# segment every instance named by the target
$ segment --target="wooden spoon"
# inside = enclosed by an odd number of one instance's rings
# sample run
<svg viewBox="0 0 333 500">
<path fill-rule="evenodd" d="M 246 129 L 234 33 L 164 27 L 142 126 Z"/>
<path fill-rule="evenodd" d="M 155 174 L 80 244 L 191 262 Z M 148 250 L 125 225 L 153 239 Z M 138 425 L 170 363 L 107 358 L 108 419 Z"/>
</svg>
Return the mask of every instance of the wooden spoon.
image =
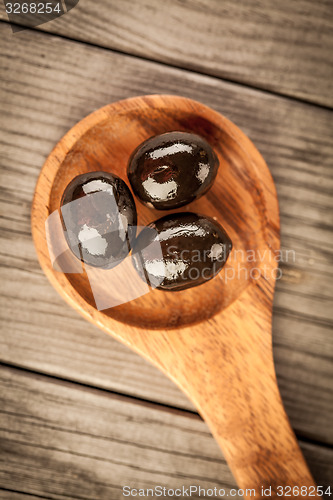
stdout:
<svg viewBox="0 0 333 500">
<path fill-rule="evenodd" d="M 32 232 L 40 263 L 47 277 L 67 302 L 93 323 L 126 344 L 156 365 L 176 383 L 194 403 L 220 445 L 240 488 L 256 490 L 256 498 L 263 498 L 262 489 L 272 487 L 271 499 L 296 496 L 286 486 L 305 488 L 303 498 L 317 496 L 315 485 L 298 445 L 283 407 L 277 384 L 272 353 L 272 305 L 280 243 L 278 202 L 273 180 L 265 162 L 250 140 L 230 121 L 204 105 L 182 97 L 154 95 L 128 99 L 103 107 L 76 124 L 59 142 L 46 161 L 38 181 L 32 207 Z M 173 293 L 154 290 L 129 302 L 101 311 L 97 310 L 86 271 L 68 274 L 53 269 L 46 241 L 45 222 L 51 213 L 59 210 L 62 193 L 74 176 L 88 171 L 103 170 L 117 174 L 128 184 L 126 169 L 130 154 L 140 143 L 151 136 L 173 130 L 191 131 L 205 137 L 219 155 L 220 169 L 214 185 L 207 195 L 179 211 L 189 210 L 215 217 L 225 227 L 233 242 L 233 250 L 223 271 L 212 280 L 198 287 Z M 137 200 L 139 224 L 144 225 L 164 214 L 146 208 Z M 244 498 L 254 497 L 248 492 L 244 492 Z"/>
</svg>

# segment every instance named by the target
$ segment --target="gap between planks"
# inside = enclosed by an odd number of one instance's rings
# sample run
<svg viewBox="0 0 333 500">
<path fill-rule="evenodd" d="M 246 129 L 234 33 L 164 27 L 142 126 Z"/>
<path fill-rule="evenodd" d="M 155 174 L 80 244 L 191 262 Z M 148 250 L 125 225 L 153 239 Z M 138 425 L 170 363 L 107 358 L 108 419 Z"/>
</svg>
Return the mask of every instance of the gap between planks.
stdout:
<svg viewBox="0 0 333 500">
<path fill-rule="evenodd" d="M 0 372 L 1 386 L 7 388 L 0 396 L 2 400 L 0 412 L 3 460 L 0 464 L 0 487 L 16 490 L 17 486 L 28 493 L 48 498 L 72 498 L 116 500 L 123 498 L 121 488 L 127 483 L 134 487 L 151 487 L 160 484 L 175 488 L 184 485 L 199 484 L 203 487 L 223 487 L 228 491 L 236 486 L 222 454 L 204 422 L 198 417 L 149 406 L 112 395 L 98 389 L 87 388 L 67 381 L 61 382 L 39 374 L 29 373 L 10 367 L 1 367 Z M 328 486 L 332 474 L 333 450 L 301 441 L 301 446 L 318 484 Z"/>
<path fill-rule="evenodd" d="M 223 3 L 218 0 L 201 1 L 171 0 L 167 2 L 156 1 L 153 5 L 145 0 L 124 0 L 120 3 L 113 0 L 101 0 L 95 10 L 90 0 L 81 0 L 80 4 L 67 15 L 39 27 L 40 30 L 67 36 L 74 40 L 80 40 L 152 60 L 216 76 L 316 102 L 332 105 L 332 97 L 330 90 L 331 69 L 329 65 L 333 48 L 331 32 L 331 11 L 327 2 L 319 0 L 315 8 L 310 0 L 294 4 L 284 0 L 279 0 L 273 4 L 260 1 L 255 4 L 227 0 Z M 0 16 L 7 20 L 4 6 L 0 5 Z"/>
<path fill-rule="evenodd" d="M 237 86 L 246 88 L 261 92 L 265 94 L 274 96 L 316 107 L 320 109 L 331 111 L 333 110 L 332 106 L 306 99 L 296 95 L 290 95 L 280 92 L 279 91 L 232 79 L 225 76 L 220 76 L 198 69 L 200 68 L 195 69 L 170 62 L 165 62 L 162 60 L 154 59 L 142 54 L 140 55 L 128 51 L 124 51 L 118 48 L 101 45 L 86 40 L 78 39 L 62 34 L 56 32 L 27 27 L 22 24 L 16 23 L 10 23 L 16 26 L 25 27 L 25 30 L 30 30 L 61 38 L 68 41 L 87 45 L 99 49 L 107 50 L 115 54 L 130 57 L 150 63 L 155 63 L 170 68 L 181 70 L 187 73 L 204 76 Z M 0 19 L 0 23 L 5 23 L 9 24 L 8 20 L 4 19 Z"/>
<path fill-rule="evenodd" d="M 63 378 L 59 376 L 38 371 L 17 365 L 0 361 L 0 369 L 6 369 L 16 371 L 28 377 L 42 377 L 51 382 L 57 384 L 71 388 L 77 387 L 79 390 L 91 392 L 97 394 L 104 394 L 108 395 L 114 399 L 125 403 L 137 405 L 167 413 L 194 419 L 204 422 L 201 416 L 197 411 L 160 402 L 146 399 L 135 395 L 117 392 L 113 390 L 97 386 L 91 385 L 82 381 L 77 381 L 70 379 Z M 296 437 L 301 441 L 307 444 L 315 446 L 320 446 L 333 451 L 333 444 L 322 442 L 296 432 Z"/>
</svg>

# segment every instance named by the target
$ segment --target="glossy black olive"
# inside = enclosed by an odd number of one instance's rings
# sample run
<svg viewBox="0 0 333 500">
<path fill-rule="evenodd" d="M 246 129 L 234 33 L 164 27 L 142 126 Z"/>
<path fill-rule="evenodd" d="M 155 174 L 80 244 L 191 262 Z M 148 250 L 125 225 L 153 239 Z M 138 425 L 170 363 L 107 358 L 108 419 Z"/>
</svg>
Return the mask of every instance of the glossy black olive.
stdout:
<svg viewBox="0 0 333 500">
<path fill-rule="evenodd" d="M 163 134 L 150 138 L 140 145 L 132 154 L 128 166 L 128 177 L 135 195 L 144 203 L 159 210 L 169 210 L 183 206 L 202 196 L 211 186 L 216 176 L 219 164 L 217 156 L 206 140 L 196 134 L 175 131 Z"/>
<path fill-rule="evenodd" d="M 162 290 L 173 291 L 181 290 L 199 285 L 213 278 L 223 267 L 228 257 L 232 247 L 232 242 L 223 228 L 213 218 L 193 213 L 180 213 L 165 216 L 146 227 L 139 235 L 135 243 L 132 256 L 134 265 L 141 276 L 151 286 Z"/>
<path fill-rule="evenodd" d="M 131 242 L 135 239 L 137 218 L 135 204 L 131 193 L 125 182 L 115 175 L 105 172 L 91 172 L 75 177 L 66 188 L 62 196 L 61 205 L 62 222 L 65 230 L 66 238 L 70 248 L 76 257 L 89 265 L 106 269 L 114 267 L 128 254 L 131 248 Z"/>
</svg>

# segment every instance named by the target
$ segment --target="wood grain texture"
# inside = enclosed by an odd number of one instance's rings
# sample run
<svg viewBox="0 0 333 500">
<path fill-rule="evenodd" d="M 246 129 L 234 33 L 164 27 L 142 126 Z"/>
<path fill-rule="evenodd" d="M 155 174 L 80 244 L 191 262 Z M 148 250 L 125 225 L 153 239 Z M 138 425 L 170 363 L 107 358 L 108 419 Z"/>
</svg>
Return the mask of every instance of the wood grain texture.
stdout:
<svg viewBox="0 0 333 500">
<path fill-rule="evenodd" d="M 282 214 L 282 242 L 286 248 L 297 248 L 297 261 L 289 268 L 289 278 L 284 284 L 282 279 L 276 299 L 274 330 L 275 356 L 283 396 L 294 425 L 300 433 L 331 442 L 330 426 L 331 392 L 328 353 L 328 329 L 331 319 L 331 311 L 327 306 L 330 294 L 330 282 L 322 278 L 331 274 L 330 259 L 329 211 L 331 201 L 329 195 L 331 147 L 329 137 L 330 125 L 329 114 L 325 111 L 203 77 L 132 59 L 119 56 L 87 46 L 33 33 L 22 33 L 10 38 L 4 37 L 4 52 L 3 66 L 7 70 L 3 88 L 6 96 L 2 104 L 6 120 L 3 126 L 3 179 L 7 188 L 2 192 L 3 207 L 6 211 L 3 222 L 3 262 L 9 269 L 3 269 L 4 283 L 7 297 L 2 304 L 3 325 L 10 334 L 3 337 L 4 357 L 7 361 L 28 366 L 95 384 L 177 405 L 188 405 L 185 399 L 149 366 L 87 325 L 63 304 L 48 286 L 38 268 L 30 238 L 28 214 L 35 182 L 41 165 L 55 143 L 67 129 L 88 112 L 110 101 L 131 95 L 146 92 L 180 93 L 200 100 L 229 116 L 249 134 L 267 159 L 276 181 Z M 22 176 L 19 189 L 12 190 L 18 173 Z M 65 355 L 69 348 L 75 355 L 70 359 Z M 112 358 L 108 364 L 108 356 L 112 345 Z M 20 319 L 12 312 L 21 310 Z M 53 336 L 46 334 L 52 330 L 57 333 Z M 17 143 L 18 128 L 20 140 L 19 149 Z"/>
<path fill-rule="evenodd" d="M 173 0 L 154 2 L 147 0 L 124 0 L 120 2 L 113 0 L 100 0 L 97 5 L 91 0 L 80 0 L 80 4 L 67 15 L 41 26 L 40 29 L 90 43 L 220 77 L 329 106 L 333 106 L 332 89 L 333 20 L 332 3 L 328 0 L 321 0 L 314 3 L 310 0 L 291 2 L 287 0 L 240 2 L 213 0 Z M 0 18 L 8 19 L 3 6 Z"/>
<path fill-rule="evenodd" d="M 194 483 L 206 488 L 210 485 L 230 488 L 235 486 L 232 476 L 205 424 L 197 417 L 187 416 L 178 412 L 171 413 L 131 402 L 125 398 L 117 398 L 105 393 L 55 381 L 38 376 L 28 376 L 14 370 L 2 369 L 1 374 L 1 386 L 8 389 L 3 395 L 0 413 L 1 419 L 2 464 L 0 475 L 0 483 L 13 488 L 19 483 L 22 490 L 32 493 L 45 495 L 49 498 L 66 496 L 115 500 L 122 497 L 121 487 L 129 483 L 132 487 L 153 487 L 160 484 L 172 487 L 189 486 Z"/>
<path fill-rule="evenodd" d="M 116 500 L 123 498 L 121 488 L 127 484 L 134 488 L 145 488 L 160 485 L 172 488 L 194 485 L 200 485 L 205 488 L 225 488 L 227 494 L 236 486 L 228 468 L 205 424 L 197 417 L 188 415 L 183 412 L 167 412 L 161 409 L 132 402 L 123 397 L 114 397 L 102 391 L 88 389 L 69 383 L 60 383 L 54 379 L 23 373 L 19 370 L 2 368 L 0 372 L 2 392 L 0 409 L 1 429 L 1 439 L 0 486 L 51 499 L 75 498 Z M 332 473 L 332 450 L 302 443 L 302 449 L 318 483 L 325 486 L 329 484 Z M 15 499 L 21 496 L 9 496 L 0 492 L 0 498 Z"/>
<path fill-rule="evenodd" d="M 47 498 L 40 495 L 37 496 L 27 493 L 16 491 L 9 489 L 1 489 L 0 487 L 0 499 L 5 500 L 37 500 L 43 498 Z"/>
</svg>

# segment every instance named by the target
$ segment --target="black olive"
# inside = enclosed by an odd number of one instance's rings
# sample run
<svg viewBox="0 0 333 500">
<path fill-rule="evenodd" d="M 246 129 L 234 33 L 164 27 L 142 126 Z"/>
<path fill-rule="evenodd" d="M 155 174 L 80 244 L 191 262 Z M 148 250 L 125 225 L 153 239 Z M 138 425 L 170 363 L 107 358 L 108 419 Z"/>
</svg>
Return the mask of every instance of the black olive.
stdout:
<svg viewBox="0 0 333 500">
<path fill-rule="evenodd" d="M 151 138 L 142 143 L 132 154 L 128 166 L 128 177 L 134 192 L 143 203 L 158 210 L 169 210 L 183 206 L 202 196 L 211 186 L 216 176 L 219 164 L 217 156 L 206 140 L 195 134 L 175 131 L 159 135 Z"/>
<path fill-rule="evenodd" d="M 154 288 L 170 291 L 181 290 L 199 285 L 213 278 L 223 267 L 228 257 L 232 247 L 232 242 L 223 228 L 213 218 L 193 213 L 178 213 L 163 217 L 152 223 L 142 230 L 135 243 L 132 256 L 135 267 L 143 279 Z"/>
<path fill-rule="evenodd" d="M 137 218 L 135 203 L 129 189 L 123 180 L 112 174 L 105 172 L 90 172 L 75 177 L 66 188 L 62 196 L 61 205 L 62 221 L 65 231 L 65 235 L 70 248 L 77 258 L 89 265 L 107 269 L 113 267 L 126 257 L 131 248 L 131 244 L 135 237 Z"/>
</svg>

